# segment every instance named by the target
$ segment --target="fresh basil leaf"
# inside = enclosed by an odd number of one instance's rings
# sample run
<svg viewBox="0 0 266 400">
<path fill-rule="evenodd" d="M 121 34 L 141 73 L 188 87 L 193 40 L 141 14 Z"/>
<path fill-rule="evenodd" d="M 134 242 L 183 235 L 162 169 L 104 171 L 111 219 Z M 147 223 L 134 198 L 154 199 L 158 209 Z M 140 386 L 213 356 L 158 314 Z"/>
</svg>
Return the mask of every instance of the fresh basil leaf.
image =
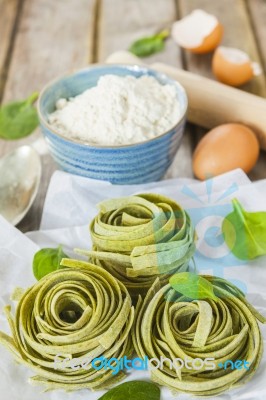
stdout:
<svg viewBox="0 0 266 400">
<path fill-rule="evenodd" d="M 139 57 L 145 57 L 161 51 L 164 49 L 165 45 L 164 40 L 169 36 L 169 32 L 168 30 L 164 30 L 158 34 L 148 37 L 142 38 L 136 41 L 130 46 L 129 51 L 135 55 Z"/>
<path fill-rule="evenodd" d="M 119 385 L 114 388 L 110 390 L 104 395 L 97 400 L 156 400 L 160 400 L 160 390 L 158 386 L 152 383 L 143 381 L 131 381 Z"/>
<path fill-rule="evenodd" d="M 189 298 L 194 300 L 199 299 L 212 299 L 216 301 L 217 297 L 215 296 L 212 283 L 206 279 L 199 275 L 188 272 L 182 272 L 174 275 L 170 277 L 169 282 L 172 288 L 179 293 Z"/>
<path fill-rule="evenodd" d="M 4 105 L 0 109 L 0 138 L 8 140 L 13 140 L 22 138 L 29 135 L 36 129 L 39 124 L 39 121 L 36 109 L 33 104 L 38 97 L 38 93 L 33 93 L 30 97 L 23 101 L 14 102 Z"/>
<path fill-rule="evenodd" d="M 222 230 L 226 244 L 236 257 L 242 260 L 249 260 L 266 254 L 266 212 L 247 212 L 236 198 L 232 202 L 233 206 L 233 211 L 225 217 L 222 226 Z"/>
<path fill-rule="evenodd" d="M 68 256 L 62 251 L 62 247 L 61 245 L 57 248 L 44 248 L 40 250 L 34 255 L 33 264 L 33 272 L 36 279 L 39 280 L 48 274 L 57 270 L 60 269 L 60 263 L 63 258 L 68 258 Z"/>
</svg>

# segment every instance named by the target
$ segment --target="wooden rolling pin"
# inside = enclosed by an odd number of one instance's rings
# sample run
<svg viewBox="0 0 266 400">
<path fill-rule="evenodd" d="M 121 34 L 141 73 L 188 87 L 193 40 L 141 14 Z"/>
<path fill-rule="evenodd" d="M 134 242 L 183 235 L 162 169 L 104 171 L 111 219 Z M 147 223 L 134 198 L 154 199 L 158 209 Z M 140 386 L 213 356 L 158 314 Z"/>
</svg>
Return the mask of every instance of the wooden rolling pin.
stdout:
<svg viewBox="0 0 266 400">
<path fill-rule="evenodd" d="M 185 88 L 189 99 L 188 120 L 193 123 L 208 128 L 212 128 L 218 125 L 230 122 L 237 122 L 245 124 L 251 127 L 257 135 L 262 149 L 266 150 L 266 99 L 220 83 L 216 81 L 161 63 L 155 63 L 149 67 L 164 73 L 176 80 Z M 139 58 L 126 51 L 118 51 L 107 58 L 106 63 L 133 64 L 145 65 Z"/>
</svg>

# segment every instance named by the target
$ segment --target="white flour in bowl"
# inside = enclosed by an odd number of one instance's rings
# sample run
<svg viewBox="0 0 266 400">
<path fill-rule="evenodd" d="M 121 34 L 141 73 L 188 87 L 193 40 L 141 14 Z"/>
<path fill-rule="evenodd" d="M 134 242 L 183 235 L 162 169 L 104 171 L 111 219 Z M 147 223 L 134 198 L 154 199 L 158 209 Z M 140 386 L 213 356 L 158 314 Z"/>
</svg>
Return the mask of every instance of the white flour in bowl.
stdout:
<svg viewBox="0 0 266 400">
<path fill-rule="evenodd" d="M 106 145 L 122 145 L 142 142 L 157 137 L 172 128 L 178 121 L 180 117 L 180 106 L 177 98 L 175 86 L 169 85 L 162 85 L 155 78 L 148 76 L 137 78 L 131 76 L 121 77 L 114 75 L 105 75 L 100 78 L 96 86 L 73 98 L 68 99 L 59 99 L 56 104 L 56 111 L 49 115 L 48 120 L 51 126 L 59 133 L 67 138 L 78 139 L 87 143 Z"/>
</svg>

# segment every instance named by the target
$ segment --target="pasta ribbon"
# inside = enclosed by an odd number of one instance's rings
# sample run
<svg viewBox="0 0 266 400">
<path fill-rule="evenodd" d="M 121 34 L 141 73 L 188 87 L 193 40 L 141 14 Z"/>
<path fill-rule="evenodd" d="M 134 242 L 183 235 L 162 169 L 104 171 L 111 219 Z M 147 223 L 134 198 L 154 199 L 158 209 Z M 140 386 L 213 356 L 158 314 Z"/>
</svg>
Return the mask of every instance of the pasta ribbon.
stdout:
<svg viewBox="0 0 266 400">
<path fill-rule="evenodd" d="M 66 267 L 46 275 L 23 294 L 17 306 L 15 317 L 11 315 L 10 305 L 5 308 L 12 335 L 11 337 L 0 331 L 0 342 L 10 350 L 18 362 L 26 365 L 37 374 L 31 378 L 31 383 L 41 383 L 48 389 L 63 389 L 67 391 L 78 390 L 83 388 L 98 389 L 108 388 L 125 376 L 123 370 L 114 376 L 111 369 L 95 368 L 89 363 L 96 358 L 104 357 L 108 359 L 115 358 L 119 359 L 125 356 L 131 356 L 133 347 L 130 332 L 134 318 L 134 311 L 128 291 L 122 283 L 118 281 L 100 267 L 82 261 L 63 259 L 61 264 Z"/>
<path fill-rule="evenodd" d="M 164 362 L 163 368 L 152 370 L 152 380 L 160 384 L 168 387 L 175 392 L 184 392 L 198 396 L 213 396 L 233 387 L 243 384 L 250 380 L 258 367 L 263 353 L 263 341 L 257 320 L 265 323 L 266 319 L 262 316 L 248 303 L 241 291 L 229 282 L 220 278 L 209 276 L 204 277 L 213 284 L 214 294 L 218 297 L 217 302 L 210 298 L 202 300 L 190 300 L 183 295 L 179 294 L 168 285 L 161 287 L 158 279 L 148 291 L 144 301 L 139 297 L 133 331 L 133 343 L 138 356 L 142 358 L 146 356 L 150 359 L 169 359 L 176 368 L 171 368 L 171 364 Z M 214 358 L 214 368 L 208 369 L 205 363 L 207 358 Z M 234 364 L 238 359 L 243 366 L 243 361 L 248 368 L 234 368 Z"/>
<path fill-rule="evenodd" d="M 195 251 L 195 232 L 188 214 L 174 201 L 162 195 L 156 194 L 141 194 L 133 196 L 108 200 L 98 204 L 100 211 L 91 224 L 90 228 L 93 245 L 93 250 L 89 251 L 76 249 L 77 252 L 88 256 L 91 261 L 107 270 L 125 285 L 133 298 L 140 294 L 145 295 L 157 277 L 166 285 L 170 276 L 176 272 L 187 271 L 189 263 Z"/>
</svg>

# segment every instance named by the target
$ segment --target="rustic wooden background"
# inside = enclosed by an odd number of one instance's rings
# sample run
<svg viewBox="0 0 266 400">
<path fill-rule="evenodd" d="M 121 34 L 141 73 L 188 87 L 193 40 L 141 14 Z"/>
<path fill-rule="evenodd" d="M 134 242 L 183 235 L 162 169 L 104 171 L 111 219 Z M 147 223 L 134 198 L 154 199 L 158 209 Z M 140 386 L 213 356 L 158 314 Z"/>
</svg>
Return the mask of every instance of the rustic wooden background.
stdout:
<svg viewBox="0 0 266 400">
<path fill-rule="evenodd" d="M 186 15 L 196 8 L 200 8 L 215 14 L 225 27 L 224 44 L 239 48 L 245 51 L 266 70 L 266 0 L 260 0 L 0 0 L 0 101 L 4 102 L 27 97 L 31 92 L 40 90 L 48 81 L 67 71 L 83 67 L 92 62 L 103 62 L 108 55 L 117 50 L 128 48 L 132 41 L 145 35 L 152 34 L 167 26 L 177 19 Z M 213 78 L 209 67 L 212 55 L 196 56 L 182 51 L 169 39 L 165 51 L 148 58 L 146 62 L 160 61 Z M 167 176 L 181 176 L 192 177 L 191 156 L 193 149 L 204 132 L 200 127 L 188 125 L 184 140 L 173 165 Z M 42 185 L 34 205 L 24 220 L 20 223 L 19 228 L 23 231 L 38 229 L 44 200 L 51 174 L 56 168 L 50 156 L 46 155 L 42 157 L 43 167 Z M 266 93 L 265 73 L 251 82 L 242 89 L 265 97 Z M 36 141 L 41 132 L 37 132 L 29 138 L 14 142 L 0 141 L 0 157 L 16 146 Z M 253 180 L 266 178 L 266 153 L 262 153 L 259 162 L 250 175 Z"/>
</svg>

